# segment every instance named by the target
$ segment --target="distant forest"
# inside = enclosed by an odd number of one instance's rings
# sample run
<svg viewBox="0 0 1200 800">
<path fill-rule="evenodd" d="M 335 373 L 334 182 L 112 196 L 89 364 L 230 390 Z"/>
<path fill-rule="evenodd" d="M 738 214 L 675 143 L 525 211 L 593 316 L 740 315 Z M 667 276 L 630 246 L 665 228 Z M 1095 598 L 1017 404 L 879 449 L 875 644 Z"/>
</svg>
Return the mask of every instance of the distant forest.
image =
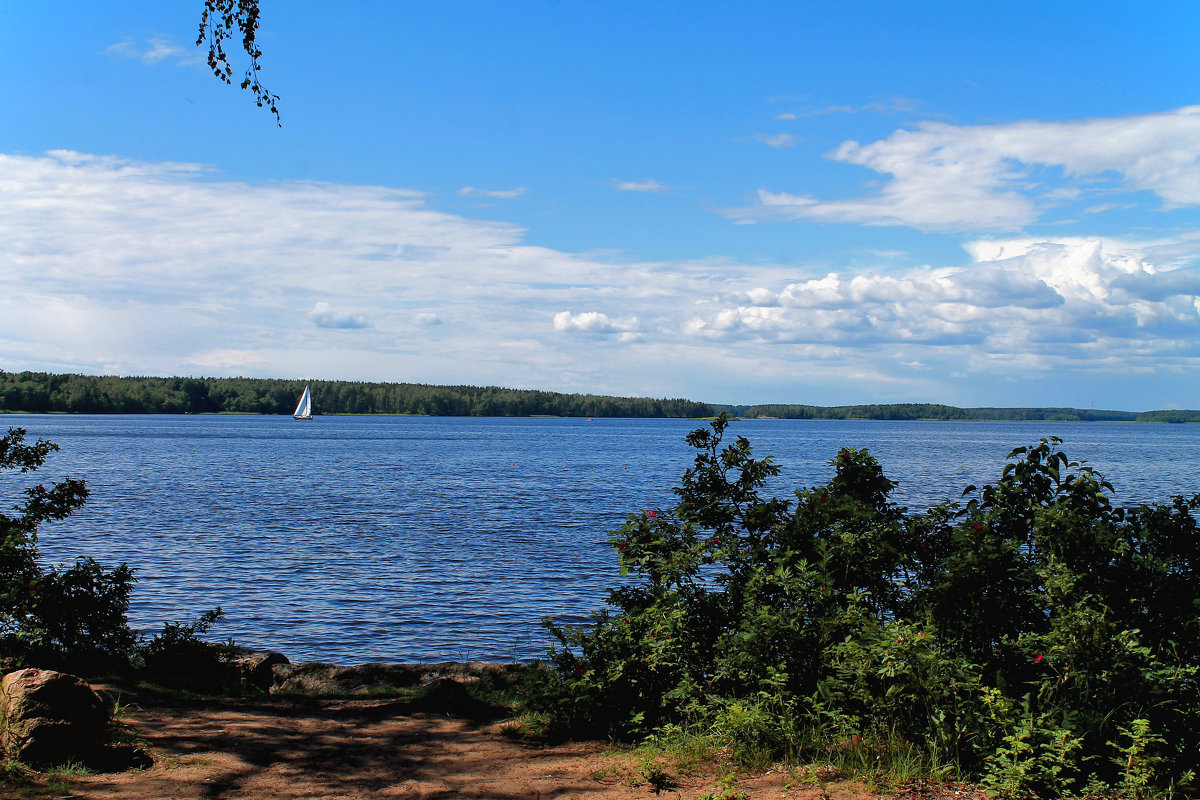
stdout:
<svg viewBox="0 0 1200 800">
<path fill-rule="evenodd" d="M 902 403 L 827 407 L 777 404 L 745 406 L 720 406 L 716 409 L 749 418 L 914 420 L 1015 421 L 1077 421 L 1082 422 L 1123 421 L 1173 423 L 1200 422 L 1200 410 L 1164 410 L 1140 412 L 1052 407 L 1032 408 L 962 408 L 938 404 Z"/>
<path fill-rule="evenodd" d="M 1062 408 L 965 408 L 936 404 L 879 404 L 826 407 L 807 405 L 718 405 L 681 399 L 662 399 L 575 394 L 509 388 L 344 381 L 314 381 L 244 378 L 124 377 L 30 372 L 0 372 L 0 412 L 127 413 L 230 413 L 291 414 L 306 383 L 311 385 L 316 414 L 396 414 L 442 416 L 528 416 L 686 418 L 709 417 L 724 411 L 747 418 L 911 420 L 1002 420 L 1200 422 L 1200 410 L 1178 410 L 1134 412 Z"/>
<path fill-rule="evenodd" d="M 311 385 L 315 414 L 395 414 L 445 416 L 525 416 L 546 415 L 576 417 L 705 417 L 713 414 L 711 405 L 680 399 L 655 399 L 573 394 L 491 387 L 458 386 L 342 381 L 316 381 L 240 378 L 123 377 L 0 371 L 0 411 L 95 413 L 232 413 L 291 414 L 305 385 Z"/>
</svg>

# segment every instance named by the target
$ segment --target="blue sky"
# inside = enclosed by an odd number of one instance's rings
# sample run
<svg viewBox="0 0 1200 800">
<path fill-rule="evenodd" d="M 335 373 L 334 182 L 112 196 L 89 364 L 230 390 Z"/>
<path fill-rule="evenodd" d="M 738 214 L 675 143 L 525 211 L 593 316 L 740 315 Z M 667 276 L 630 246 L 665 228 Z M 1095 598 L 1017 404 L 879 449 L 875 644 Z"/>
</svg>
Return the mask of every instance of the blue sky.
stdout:
<svg viewBox="0 0 1200 800">
<path fill-rule="evenodd" d="M 48 2 L 0 5 L 0 368 L 130 374 L 246 375 L 484 384 L 737 402 L 944 402 L 959 405 L 1055 405 L 1131 409 L 1200 407 L 1200 49 L 1200 4 L 1134 3 L 320 3 L 262 0 L 262 82 L 280 97 L 282 128 L 245 93 L 214 80 L 194 42 L 202 2 Z"/>
</svg>

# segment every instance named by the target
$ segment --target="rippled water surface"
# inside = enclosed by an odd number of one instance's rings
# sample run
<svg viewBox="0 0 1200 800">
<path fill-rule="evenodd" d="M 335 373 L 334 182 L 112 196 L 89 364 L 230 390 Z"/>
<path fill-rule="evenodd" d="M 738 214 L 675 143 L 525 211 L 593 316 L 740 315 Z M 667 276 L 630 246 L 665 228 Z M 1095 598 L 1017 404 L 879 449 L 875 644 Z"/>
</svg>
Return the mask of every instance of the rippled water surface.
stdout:
<svg viewBox="0 0 1200 800">
<path fill-rule="evenodd" d="M 228 616 L 213 633 L 285 652 L 293 659 L 339 662 L 534 658 L 547 644 L 539 619 L 583 620 L 620 576 L 606 536 L 632 511 L 671 504 L 671 489 L 693 456 L 682 437 L 701 423 L 679 420 L 320 417 L 310 422 L 263 416 L 7 416 L 4 421 L 62 445 L 37 480 L 85 477 L 93 493 L 83 512 L 42 529 L 41 550 L 48 561 L 63 562 L 87 554 L 107 565 L 126 560 L 139 576 L 130 616 L 135 628 L 156 629 L 166 620 L 188 620 L 219 604 Z M 1057 434 L 1072 459 L 1085 459 L 1115 483 L 1118 502 L 1155 501 L 1200 491 L 1200 426 L 1102 423 L 994 423 L 771 420 L 736 422 L 730 431 L 750 439 L 758 455 L 773 454 L 783 470 L 775 489 L 780 494 L 825 480 L 839 446 L 868 447 L 898 486 L 894 498 L 912 508 L 959 496 L 963 485 L 994 480 L 1011 448 Z M 0 500 L 10 506 L 30 476 L 8 476 L 0 484 Z"/>
</svg>

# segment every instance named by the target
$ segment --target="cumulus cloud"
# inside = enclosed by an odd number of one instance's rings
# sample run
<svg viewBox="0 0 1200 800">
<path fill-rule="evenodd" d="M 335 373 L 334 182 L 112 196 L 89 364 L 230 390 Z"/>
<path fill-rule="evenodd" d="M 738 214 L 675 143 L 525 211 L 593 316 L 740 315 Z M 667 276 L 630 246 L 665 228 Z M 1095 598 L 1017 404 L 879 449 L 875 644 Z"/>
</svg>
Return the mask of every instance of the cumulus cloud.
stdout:
<svg viewBox="0 0 1200 800">
<path fill-rule="evenodd" d="M 349 311 L 333 309 L 328 302 L 317 302 L 308 314 L 308 318 L 318 327 L 334 329 L 362 329 L 372 327 L 372 323 L 365 315 Z"/>
<path fill-rule="evenodd" d="M 770 217 L 907 226 L 927 230 L 1017 230 L 1039 219 L 1045 210 L 1064 200 L 1099 192 L 1151 192 L 1168 208 L 1200 205 L 1200 105 L 1169 112 L 1063 122 L 1030 121 L 965 127 L 930 121 L 872 143 L 845 142 L 828 155 L 834 160 L 867 168 L 888 177 L 874 193 L 831 201 L 800 193 L 759 190 L 759 206 L 731 211 L 730 216 L 745 221 Z M 1048 169 L 1075 183 L 1064 187 L 1042 173 Z"/>
<path fill-rule="evenodd" d="M 525 187 L 518 187 L 514 189 L 504 190 L 498 190 L 486 189 L 470 186 L 464 186 L 458 190 L 458 195 L 462 197 L 471 197 L 493 199 L 512 199 L 520 196 L 524 194 L 529 190 Z"/>
<path fill-rule="evenodd" d="M 567 332 L 578 332 L 598 334 L 626 333 L 636 330 L 638 323 L 636 316 L 622 319 L 614 319 L 603 313 L 594 311 L 589 311 L 576 314 L 569 311 L 562 311 L 554 315 L 553 324 L 555 330 Z"/>
<path fill-rule="evenodd" d="M 690 336 L 711 340 L 749 340 L 863 347 L 901 344 L 961 348 L 968 345 L 976 358 L 1003 354 L 1048 367 L 1062 362 L 1063 342 L 1089 348 L 1101 342 L 1110 356 L 1128 358 L 1139 352 L 1198 351 L 1189 339 L 1200 335 L 1200 274 L 1191 269 L 1162 271 L 1121 247 L 1108 248 L 1101 240 L 1080 239 L 1061 242 L 1041 242 L 1034 240 L 982 241 L 969 245 L 978 260 L 962 267 L 908 270 L 898 273 L 869 272 L 847 275 L 834 273 L 788 284 L 780 288 L 757 287 L 691 318 L 684 328 Z"/>
<path fill-rule="evenodd" d="M 646 192 L 647 193 L 658 193 L 670 190 L 672 187 L 651 179 L 652 180 L 634 181 L 614 181 L 613 188 L 619 191 Z"/>
</svg>

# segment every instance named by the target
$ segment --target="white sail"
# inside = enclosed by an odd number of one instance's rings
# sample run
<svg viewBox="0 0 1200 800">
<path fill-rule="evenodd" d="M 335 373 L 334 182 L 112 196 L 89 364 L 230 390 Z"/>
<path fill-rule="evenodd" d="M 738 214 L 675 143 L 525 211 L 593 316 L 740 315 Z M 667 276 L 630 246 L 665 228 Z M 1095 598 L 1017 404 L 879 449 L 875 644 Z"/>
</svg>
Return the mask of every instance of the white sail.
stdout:
<svg viewBox="0 0 1200 800">
<path fill-rule="evenodd" d="M 305 389 L 301 397 L 294 413 L 294 418 L 300 420 L 308 420 L 312 419 L 312 408 L 310 387 L 306 385 Z"/>
</svg>

